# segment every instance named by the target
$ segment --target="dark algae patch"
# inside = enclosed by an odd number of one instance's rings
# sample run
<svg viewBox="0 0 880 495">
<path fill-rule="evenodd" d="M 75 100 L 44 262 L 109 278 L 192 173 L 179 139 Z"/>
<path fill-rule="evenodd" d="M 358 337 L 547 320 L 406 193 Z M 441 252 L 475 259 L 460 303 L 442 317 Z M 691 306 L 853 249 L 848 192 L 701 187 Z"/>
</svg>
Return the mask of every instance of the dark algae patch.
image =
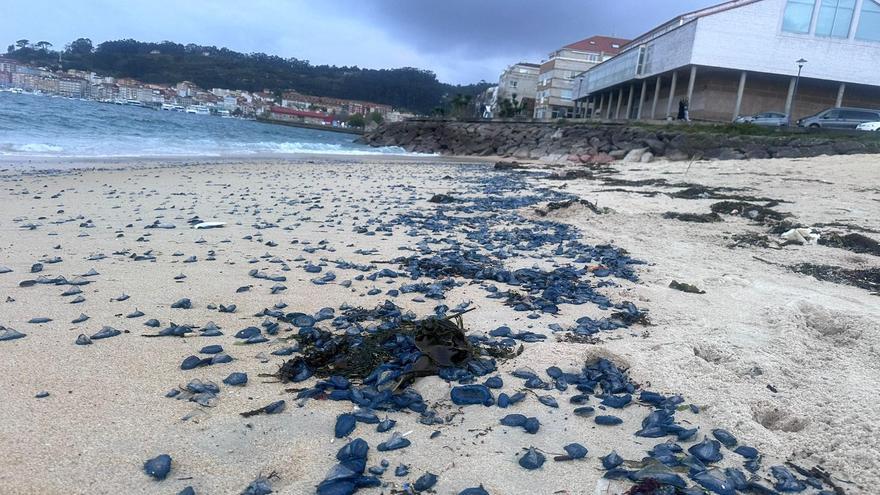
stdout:
<svg viewBox="0 0 880 495">
<path fill-rule="evenodd" d="M 736 215 L 744 217 L 759 223 L 763 223 L 767 221 L 781 221 L 790 216 L 788 213 L 782 213 L 775 210 L 770 206 L 766 206 L 740 201 L 723 201 L 712 204 L 710 208 L 712 212 L 717 214 Z"/>
<path fill-rule="evenodd" d="M 818 280 L 830 282 L 838 284 L 854 286 L 860 288 L 871 291 L 876 294 L 880 294 L 880 268 L 856 269 L 850 269 L 837 266 L 803 263 L 789 267 L 795 272 L 812 276 Z"/>
<path fill-rule="evenodd" d="M 822 245 L 844 249 L 861 254 L 868 254 L 876 256 L 880 256 L 880 242 L 864 235 L 857 233 L 851 233 L 843 235 L 836 233 L 824 234 L 817 242 Z"/>
<path fill-rule="evenodd" d="M 705 213 L 701 214 L 693 213 L 671 212 L 671 211 L 663 214 L 663 218 L 677 220 L 686 222 L 703 223 L 708 223 L 723 222 L 723 219 L 716 213 Z"/>
</svg>

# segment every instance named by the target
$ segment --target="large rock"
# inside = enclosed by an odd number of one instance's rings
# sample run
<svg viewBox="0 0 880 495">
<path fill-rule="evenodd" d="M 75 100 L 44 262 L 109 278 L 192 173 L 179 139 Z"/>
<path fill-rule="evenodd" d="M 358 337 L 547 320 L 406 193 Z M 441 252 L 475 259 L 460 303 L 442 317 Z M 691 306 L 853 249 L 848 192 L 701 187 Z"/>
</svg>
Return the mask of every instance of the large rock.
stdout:
<svg viewBox="0 0 880 495">
<path fill-rule="evenodd" d="M 637 148 L 631 150 L 624 156 L 622 161 L 625 163 L 636 163 L 641 162 L 642 156 L 649 152 L 647 148 Z"/>
</svg>

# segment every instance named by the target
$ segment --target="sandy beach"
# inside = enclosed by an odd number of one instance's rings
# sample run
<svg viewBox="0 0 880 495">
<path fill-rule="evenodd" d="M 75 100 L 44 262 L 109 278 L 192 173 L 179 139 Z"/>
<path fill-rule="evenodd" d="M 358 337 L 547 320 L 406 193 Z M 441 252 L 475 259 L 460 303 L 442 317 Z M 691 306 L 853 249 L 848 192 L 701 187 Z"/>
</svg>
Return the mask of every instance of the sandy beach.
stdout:
<svg viewBox="0 0 880 495">
<path fill-rule="evenodd" d="M 261 312 L 268 307 L 313 315 L 323 308 L 374 307 L 388 300 L 424 319 L 440 304 L 476 308 L 462 317 L 468 334 L 482 336 L 501 326 L 546 335 L 475 383 L 499 375 L 507 394 L 528 389 L 510 373 L 527 366 L 548 382 L 547 367 L 577 372 L 600 356 L 611 360 L 642 388 L 685 399 L 676 421 L 699 432 L 679 445 L 686 449 L 721 427 L 764 455 L 758 477 L 772 487 L 768 467 L 790 463 L 809 469 L 820 465 L 846 494 L 870 494 L 880 485 L 880 298 L 869 289 L 819 280 L 788 268 L 805 263 L 856 269 L 880 268 L 879 257 L 820 244 L 786 245 L 768 226 L 741 215 L 722 214 L 720 222 L 694 223 L 663 217 L 666 212 L 707 213 L 718 197 L 675 198 L 676 182 L 737 189 L 733 193 L 780 201 L 771 208 L 823 235 L 855 232 L 880 240 L 880 182 L 876 155 L 797 159 L 611 164 L 616 173 L 564 180 L 547 178 L 565 168 L 495 171 L 489 161 L 402 157 L 333 157 L 32 162 L 0 161 L 0 269 L 0 325 L 27 335 L 1 344 L 0 492 L 12 494 L 170 494 L 191 486 L 199 495 L 241 493 L 256 477 L 268 475 L 276 494 L 312 493 L 336 463 L 336 453 L 349 439 L 334 439 L 336 416 L 354 410 L 351 401 L 301 400 L 289 389 L 313 386 L 316 380 L 283 384 L 271 376 L 290 357 L 270 354 L 291 344 L 280 339 L 296 331 L 286 322 L 265 342 L 246 345 L 234 333 L 272 319 Z M 653 446 L 668 439 L 633 436 L 651 407 L 637 402 L 611 412 L 624 422 L 610 428 L 573 413 L 572 390 L 528 390 L 525 400 L 508 408 L 453 405 L 448 381 L 432 376 L 417 379 L 412 386 L 443 422 L 427 427 L 415 412 L 377 412 L 398 422 L 390 433 L 361 422 L 349 437 L 369 442 L 368 468 L 389 461 L 380 488 L 362 489 L 361 494 L 400 493 L 426 471 L 438 475 L 435 494 L 452 494 L 481 485 L 489 494 L 623 494 L 631 483 L 604 480 L 600 458 L 613 450 L 628 461 L 639 462 Z M 612 311 L 595 304 L 559 304 L 559 313 L 523 312 L 488 296 L 485 284 L 462 279 L 441 300 L 399 291 L 410 277 L 368 277 L 385 268 L 405 272 L 393 259 L 441 249 L 453 238 L 485 250 L 466 229 L 429 232 L 400 221 L 448 206 L 427 200 L 442 193 L 460 202 L 489 197 L 497 183 L 504 198 L 539 197 L 523 207 L 449 215 L 498 217 L 487 224 L 493 232 L 521 227 L 532 236 L 551 229 L 547 221 L 571 226 L 585 246 L 613 245 L 646 264 L 631 265 L 636 280 L 596 275 L 597 264 L 553 255 L 556 246 L 496 245 L 492 251 L 507 268 L 585 266 L 594 289 L 616 304 L 631 301 L 648 319 L 576 342 L 550 327 L 572 328 L 580 317 L 602 318 Z M 196 378 L 220 384 L 212 408 L 165 396 Z M 213 344 L 221 345 L 233 361 L 182 371 L 182 360 Z M 145 338 L 173 324 L 203 328 L 213 321 L 224 335 Z M 144 462 L 160 453 L 174 458 L 168 478 L 157 482 L 143 473 Z M 578 204 L 538 214 L 555 194 L 572 194 L 607 210 L 601 214 Z M 536 435 L 498 424 L 510 412 L 540 419 Z M 539 470 L 525 470 L 518 463 L 524 447 L 543 450 L 548 460 Z M 558 463 L 552 459 L 573 441 L 589 448 L 585 459 Z M 375 449 L 394 432 L 407 433 L 412 446 L 384 453 Z M 279 414 L 243 417 L 239 414 L 284 399 L 287 407 Z M 42 276 L 89 281 L 88 285 L 20 284 Z M 123 333 L 76 346 L 80 333 L 90 337 L 107 325 Z M 747 234 L 768 235 L 770 247 L 736 242 Z M 222 384 L 232 371 L 248 374 L 244 388 Z M 719 466 L 742 468 L 742 459 L 726 449 Z M 221 229 L 194 229 L 195 218 L 226 223 Z M 669 288 L 673 280 L 697 286 L 704 295 Z M 555 396 L 559 407 L 547 407 L 537 396 Z M 406 477 L 393 474 L 401 463 L 410 467 Z M 284 281 L 254 278 L 251 269 Z M 192 309 L 170 307 L 187 297 Z M 144 326 L 148 319 L 159 319 L 159 329 Z M 526 221 L 518 225 L 508 223 L 513 213 Z M 332 271 L 336 279 L 314 283 Z M 61 296 L 74 286 L 83 293 Z M 234 303 L 234 313 L 217 311 Z M 317 325 L 332 331 L 329 319 Z"/>
</svg>

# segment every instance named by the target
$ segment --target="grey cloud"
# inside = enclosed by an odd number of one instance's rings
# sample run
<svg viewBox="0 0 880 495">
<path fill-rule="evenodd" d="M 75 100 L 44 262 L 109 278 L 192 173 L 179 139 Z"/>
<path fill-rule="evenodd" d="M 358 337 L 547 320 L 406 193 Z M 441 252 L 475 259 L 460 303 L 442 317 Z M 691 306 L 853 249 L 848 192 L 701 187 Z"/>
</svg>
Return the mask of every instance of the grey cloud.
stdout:
<svg viewBox="0 0 880 495">
<path fill-rule="evenodd" d="M 596 34 L 631 38 L 681 13 L 718 3 L 714 0 L 299 0 L 188 0 L 153 0 L 147 3 L 123 2 L 116 0 L 54 0 L 48 9 L 38 2 L 9 2 L 3 10 L 5 44 L 20 38 L 46 39 L 60 46 L 78 37 L 90 37 L 97 43 L 110 39 L 133 38 L 149 41 L 167 40 L 222 46 L 245 52 L 258 51 L 320 63 L 378 68 L 397 67 L 407 65 L 434 70 L 443 81 L 462 83 L 496 79 L 501 70 L 510 63 L 525 60 L 538 62 L 555 48 Z"/>
<path fill-rule="evenodd" d="M 379 0 L 368 2 L 353 0 L 343 0 L 347 8 L 369 18 L 375 23 L 385 26 L 395 36 L 411 44 L 424 53 L 444 53 L 457 52 L 476 57 L 491 57 L 524 53 L 547 53 L 566 44 L 594 35 L 604 35 L 627 38 L 634 37 L 679 14 L 718 3 L 714 0 L 481 0 L 444 0 L 440 1 L 416 0 Z"/>
</svg>

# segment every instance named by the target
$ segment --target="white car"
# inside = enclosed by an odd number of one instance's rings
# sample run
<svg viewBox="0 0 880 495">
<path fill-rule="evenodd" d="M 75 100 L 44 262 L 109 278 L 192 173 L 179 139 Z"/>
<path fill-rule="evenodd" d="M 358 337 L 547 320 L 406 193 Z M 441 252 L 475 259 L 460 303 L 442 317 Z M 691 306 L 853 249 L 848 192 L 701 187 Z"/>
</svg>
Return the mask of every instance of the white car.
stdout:
<svg viewBox="0 0 880 495">
<path fill-rule="evenodd" d="M 857 126 L 857 130 L 868 131 L 880 131 L 880 121 L 873 122 L 868 122 L 862 123 Z"/>
</svg>

